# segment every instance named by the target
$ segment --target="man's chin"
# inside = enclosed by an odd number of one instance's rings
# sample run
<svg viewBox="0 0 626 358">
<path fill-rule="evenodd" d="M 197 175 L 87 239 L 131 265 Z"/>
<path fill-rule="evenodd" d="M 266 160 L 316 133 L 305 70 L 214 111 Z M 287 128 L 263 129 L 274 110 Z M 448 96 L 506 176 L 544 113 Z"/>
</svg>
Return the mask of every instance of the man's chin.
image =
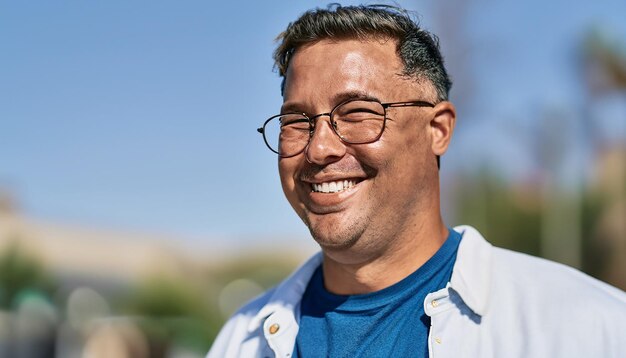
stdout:
<svg viewBox="0 0 626 358">
<path fill-rule="evenodd" d="M 325 251 L 343 251 L 352 248 L 359 240 L 362 234 L 356 230 L 350 230 L 356 228 L 345 228 L 339 229 L 337 228 L 324 230 L 310 226 L 309 230 L 313 238 L 320 246 Z"/>
</svg>

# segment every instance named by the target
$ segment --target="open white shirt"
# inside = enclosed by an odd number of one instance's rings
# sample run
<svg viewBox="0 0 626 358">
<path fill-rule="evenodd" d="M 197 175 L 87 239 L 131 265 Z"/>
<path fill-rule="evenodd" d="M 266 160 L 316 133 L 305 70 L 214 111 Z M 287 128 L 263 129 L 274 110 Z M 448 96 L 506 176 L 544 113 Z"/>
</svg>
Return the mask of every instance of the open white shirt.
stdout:
<svg viewBox="0 0 626 358">
<path fill-rule="evenodd" d="M 569 267 L 546 260 L 492 246 L 472 227 L 460 226 L 455 228 L 462 236 L 451 279 L 446 288 L 430 293 L 424 301 L 425 313 L 432 318 L 428 341 L 429 357 L 626 357 L 626 293 Z M 299 304 L 311 276 L 323 259 L 319 252 L 278 286 L 246 305 L 231 317 L 220 332 L 206 358 L 255 357 L 290 357 L 298 334 Z"/>
</svg>

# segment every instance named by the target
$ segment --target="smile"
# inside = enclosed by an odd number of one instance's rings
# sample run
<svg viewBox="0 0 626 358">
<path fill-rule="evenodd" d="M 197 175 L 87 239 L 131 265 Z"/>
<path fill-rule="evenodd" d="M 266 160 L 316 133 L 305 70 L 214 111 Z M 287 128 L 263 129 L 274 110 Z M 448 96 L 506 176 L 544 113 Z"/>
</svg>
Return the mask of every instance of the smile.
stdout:
<svg viewBox="0 0 626 358">
<path fill-rule="evenodd" d="M 357 183 L 353 180 L 342 180 L 338 181 L 334 181 L 319 183 L 312 183 L 311 186 L 313 192 L 330 193 L 335 193 L 343 191 L 352 187 Z"/>
</svg>

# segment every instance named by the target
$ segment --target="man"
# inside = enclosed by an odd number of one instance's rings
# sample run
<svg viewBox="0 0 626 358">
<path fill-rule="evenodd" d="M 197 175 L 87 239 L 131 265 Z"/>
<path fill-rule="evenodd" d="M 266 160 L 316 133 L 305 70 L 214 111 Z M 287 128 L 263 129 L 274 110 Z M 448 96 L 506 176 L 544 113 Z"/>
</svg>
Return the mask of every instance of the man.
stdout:
<svg viewBox="0 0 626 358">
<path fill-rule="evenodd" d="M 561 265 L 492 247 L 471 227 L 446 228 L 440 213 L 438 164 L 449 145 L 456 119 L 455 107 L 447 100 L 450 84 L 435 38 L 416 24 L 403 10 L 381 6 L 335 7 L 306 12 L 280 35 L 280 44 L 274 56 L 283 81 L 283 105 L 279 115 L 269 118 L 260 130 L 268 147 L 277 154 L 282 187 L 289 202 L 310 230 L 322 250 L 277 287 L 246 305 L 227 322 L 207 357 L 351 357 L 426 356 L 445 357 L 614 357 L 626 355 L 626 295 L 621 291 Z"/>
</svg>

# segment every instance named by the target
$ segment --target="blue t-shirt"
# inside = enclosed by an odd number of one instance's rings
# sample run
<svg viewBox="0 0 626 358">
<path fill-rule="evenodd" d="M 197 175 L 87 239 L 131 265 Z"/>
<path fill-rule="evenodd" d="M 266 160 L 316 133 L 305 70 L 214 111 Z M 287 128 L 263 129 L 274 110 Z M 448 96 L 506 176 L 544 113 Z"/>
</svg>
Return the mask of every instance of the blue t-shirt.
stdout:
<svg viewBox="0 0 626 358">
<path fill-rule="evenodd" d="M 358 295 L 335 295 L 325 289 L 321 266 L 314 273 L 302 298 L 300 325 L 293 354 L 294 357 L 428 357 L 428 336 L 430 325 L 430 318 L 425 314 L 423 304 L 426 295 L 445 287 L 450 280 L 461 235 L 450 228 L 448 238 L 441 247 L 427 262 L 414 272 L 396 284 L 376 292 Z"/>
</svg>

